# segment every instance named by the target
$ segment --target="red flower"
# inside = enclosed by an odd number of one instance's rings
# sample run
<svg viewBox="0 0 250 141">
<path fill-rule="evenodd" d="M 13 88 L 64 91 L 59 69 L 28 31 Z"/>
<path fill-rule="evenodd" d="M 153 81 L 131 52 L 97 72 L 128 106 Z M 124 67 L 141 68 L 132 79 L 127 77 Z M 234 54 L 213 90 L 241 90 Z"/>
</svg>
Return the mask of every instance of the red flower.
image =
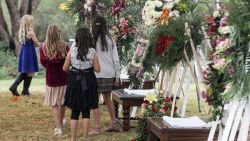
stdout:
<svg viewBox="0 0 250 141">
<path fill-rule="evenodd" d="M 177 106 L 174 106 L 174 111 L 178 110 L 177 109 Z"/>
<path fill-rule="evenodd" d="M 149 130 L 147 127 L 143 129 L 144 132 L 148 132 Z"/>
<path fill-rule="evenodd" d="M 149 101 L 148 100 L 144 100 L 144 101 L 145 104 L 149 104 Z"/>
<path fill-rule="evenodd" d="M 166 98 L 166 102 L 171 102 L 171 99 L 167 97 Z"/>
<path fill-rule="evenodd" d="M 161 55 L 164 53 L 164 48 L 159 47 L 158 46 L 155 50 L 156 55 L 160 56 Z"/>
<path fill-rule="evenodd" d="M 136 139 L 134 138 L 129 141 L 136 141 Z"/>
<path fill-rule="evenodd" d="M 152 108 L 152 112 L 156 112 L 156 110 L 153 106 Z"/>
<path fill-rule="evenodd" d="M 167 111 L 169 108 L 169 106 L 164 106 L 164 110 Z"/>
<path fill-rule="evenodd" d="M 162 35 L 158 37 L 157 44 L 155 51 L 156 54 L 158 55 L 162 55 L 163 54 L 165 50 L 171 42 L 173 42 L 174 39 L 173 38 L 166 35 Z"/>
</svg>

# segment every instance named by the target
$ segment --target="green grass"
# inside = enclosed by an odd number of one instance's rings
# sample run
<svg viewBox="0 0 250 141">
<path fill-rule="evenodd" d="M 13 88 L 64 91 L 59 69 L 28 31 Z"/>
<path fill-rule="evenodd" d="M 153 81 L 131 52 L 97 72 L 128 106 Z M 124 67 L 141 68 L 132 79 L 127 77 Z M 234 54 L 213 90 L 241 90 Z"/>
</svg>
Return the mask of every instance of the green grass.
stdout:
<svg viewBox="0 0 250 141">
<path fill-rule="evenodd" d="M 51 108 L 43 105 L 44 96 L 45 88 L 44 79 L 40 78 L 34 78 L 31 85 L 30 91 L 33 95 L 29 97 L 22 97 L 18 100 L 14 101 L 12 96 L 8 90 L 9 87 L 14 80 L 0 80 L 0 104 L 1 102 L 0 111 L 0 141 L 50 141 L 59 140 L 66 141 L 70 140 L 70 129 L 69 125 L 70 117 L 70 111 L 68 108 L 66 111 L 66 117 L 68 124 L 64 130 L 63 136 L 59 138 L 53 136 L 54 125 Z M 110 133 L 102 132 L 102 134 L 97 136 L 90 136 L 90 140 L 97 141 L 128 141 L 135 136 L 135 129 L 133 128 L 128 132 Z M 203 112 L 199 113 L 197 103 L 195 89 L 193 85 L 190 90 L 189 102 L 187 107 L 186 114 L 188 116 L 198 115 L 203 117 L 208 116 L 204 111 L 203 107 Z M 100 107 L 102 112 L 101 119 L 102 127 L 105 127 L 109 123 L 110 119 L 107 111 L 106 106 L 101 105 Z M 82 132 L 81 121 L 79 125 L 78 136 L 81 141 Z M 181 108 L 182 98 L 178 103 L 178 108 Z M 131 126 L 137 126 L 137 122 L 133 121 Z M 22 83 L 17 90 L 22 91 Z M 93 127 L 93 118 L 91 118 L 91 127 Z"/>
</svg>

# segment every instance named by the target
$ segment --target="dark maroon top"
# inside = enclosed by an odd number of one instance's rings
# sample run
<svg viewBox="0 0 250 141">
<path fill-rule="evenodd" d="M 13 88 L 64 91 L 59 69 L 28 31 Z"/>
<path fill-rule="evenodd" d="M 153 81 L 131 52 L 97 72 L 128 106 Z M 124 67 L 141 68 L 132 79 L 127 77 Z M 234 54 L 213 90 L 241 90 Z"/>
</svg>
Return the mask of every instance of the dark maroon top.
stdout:
<svg viewBox="0 0 250 141">
<path fill-rule="evenodd" d="M 66 85 L 67 83 L 68 74 L 67 73 L 63 71 L 63 66 L 66 58 L 56 58 L 51 60 L 46 56 L 45 56 L 43 47 L 41 47 L 39 48 L 40 54 L 40 60 L 41 64 L 45 67 L 46 71 L 46 85 L 52 87 L 57 87 Z M 66 47 L 67 48 L 67 52 L 69 51 L 69 47 L 67 45 Z M 65 54 L 67 54 L 66 51 Z"/>
</svg>

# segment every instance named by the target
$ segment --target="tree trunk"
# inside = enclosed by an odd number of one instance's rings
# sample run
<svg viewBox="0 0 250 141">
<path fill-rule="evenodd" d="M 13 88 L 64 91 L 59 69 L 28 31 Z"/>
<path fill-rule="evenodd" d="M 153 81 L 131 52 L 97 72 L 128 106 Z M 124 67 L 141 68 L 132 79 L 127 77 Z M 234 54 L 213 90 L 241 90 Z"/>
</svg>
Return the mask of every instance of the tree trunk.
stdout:
<svg viewBox="0 0 250 141">
<path fill-rule="evenodd" d="M 7 24 L 5 20 L 0 20 L 0 40 L 9 41 L 9 34 L 8 30 L 5 29 L 9 29 L 8 28 Z M 2 9 L 1 0 L 0 2 L 0 19 L 4 19 L 4 17 Z"/>
</svg>

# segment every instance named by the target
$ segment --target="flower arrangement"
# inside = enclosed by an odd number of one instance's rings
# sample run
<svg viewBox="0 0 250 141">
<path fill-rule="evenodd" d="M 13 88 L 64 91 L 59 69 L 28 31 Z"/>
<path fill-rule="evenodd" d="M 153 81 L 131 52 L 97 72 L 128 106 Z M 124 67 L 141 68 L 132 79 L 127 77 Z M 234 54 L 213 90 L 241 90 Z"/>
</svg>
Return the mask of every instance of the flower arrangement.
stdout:
<svg viewBox="0 0 250 141">
<path fill-rule="evenodd" d="M 189 23 L 191 30 L 191 35 L 195 45 L 199 45 L 202 39 L 202 34 L 200 33 L 202 20 L 201 19 L 201 14 L 193 12 L 195 8 L 196 3 L 194 1 L 182 0 L 168 0 L 164 1 L 156 0 L 148 0 L 145 4 L 142 14 L 142 19 L 144 19 L 146 25 L 150 25 L 150 27 L 153 27 L 149 37 L 149 41 L 148 48 L 146 51 L 146 56 L 143 62 L 143 66 L 146 71 L 152 71 L 153 66 L 157 65 L 166 70 L 167 69 L 171 70 L 177 64 L 181 61 L 185 62 L 186 61 L 184 54 L 185 49 L 190 60 L 193 56 L 188 35 L 186 33 L 185 27 L 185 23 Z"/>
<path fill-rule="evenodd" d="M 136 140 L 139 141 L 143 141 L 147 140 L 149 130 L 148 127 L 147 121 L 147 117 L 161 117 L 166 115 L 170 116 L 171 113 L 172 101 L 170 98 L 165 98 L 156 94 L 157 93 L 151 93 L 147 94 L 143 104 L 142 105 L 141 112 L 139 116 L 138 127 L 137 125 L 136 132 Z M 177 109 L 176 105 L 174 108 L 174 116 L 177 117 L 176 111 Z"/>
<path fill-rule="evenodd" d="M 148 50 L 146 52 L 146 56 L 144 61 L 143 62 L 143 66 L 145 69 L 145 71 L 151 71 L 153 66 L 156 65 L 161 66 L 161 68 L 170 70 L 174 68 L 180 61 L 185 62 L 187 61 L 184 55 L 184 50 L 186 50 L 189 60 L 191 60 L 193 56 L 189 38 L 187 34 L 186 33 L 185 27 L 185 23 L 189 23 L 191 31 L 191 35 L 194 43 L 195 45 L 199 45 L 200 44 L 203 37 L 203 35 L 199 32 L 201 27 L 201 22 L 202 24 L 201 18 L 197 18 L 201 15 L 197 15 L 193 12 L 192 15 L 182 15 L 181 14 L 179 18 L 169 20 L 168 25 L 159 25 L 151 32 L 148 46 Z"/>
<path fill-rule="evenodd" d="M 237 57 L 235 45 L 233 43 L 235 31 L 233 27 L 229 25 L 228 18 L 228 12 L 224 9 L 219 9 L 221 10 L 215 11 L 212 17 L 207 17 L 207 30 L 210 40 L 212 47 L 212 49 L 208 51 L 209 68 L 204 72 L 204 79 L 207 86 L 207 90 L 202 92 L 203 97 L 207 101 L 209 105 L 212 105 L 212 120 L 216 120 L 217 116 L 221 117 L 224 105 L 227 101 L 226 97 L 226 93 L 232 88 L 232 83 L 236 74 L 236 69 L 237 65 L 235 57 Z"/>
<path fill-rule="evenodd" d="M 111 33 L 115 40 L 117 44 L 118 48 L 118 52 L 121 63 L 123 66 L 127 66 L 125 65 L 128 64 L 131 59 L 131 57 L 129 57 L 133 50 L 131 50 L 131 44 L 134 40 L 135 38 L 136 29 L 133 21 L 130 17 L 126 18 L 127 17 L 122 17 L 121 19 L 120 17 L 119 23 L 115 26 L 113 26 L 112 31 Z"/>
<path fill-rule="evenodd" d="M 131 61 L 130 62 L 128 66 L 128 72 L 130 80 L 131 81 L 130 88 L 135 89 L 141 89 L 143 86 L 144 79 L 150 79 L 149 75 L 145 74 L 144 73 L 144 67 L 143 69 L 142 62 L 145 56 L 145 51 L 147 46 L 148 40 L 142 37 L 140 38 L 138 37 L 136 42 L 134 42 L 134 45 L 136 49 L 133 56 Z M 144 74 L 144 76 L 142 75 Z"/>
<path fill-rule="evenodd" d="M 204 74 L 205 83 L 209 88 L 203 92 L 204 97 L 209 104 L 213 106 L 212 113 L 212 120 L 219 116 L 221 119 L 224 105 L 228 103 L 234 99 L 239 99 L 241 100 L 249 98 L 250 84 L 250 70 L 249 66 L 250 62 L 249 59 L 250 54 L 249 50 L 250 46 L 249 42 L 250 38 L 250 24 L 249 20 L 250 16 L 249 1 L 245 0 L 236 1 L 230 0 L 223 5 L 220 5 L 221 8 L 214 12 L 213 16 L 207 18 L 207 27 L 208 33 L 212 48 L 208 53 L 208 57 L 210 61 L 209 68 Z"/>
<path fill-rule="evenodd" d="M 105 13 L 109 13 L 104 11 L 107 11 L 107 7 L 109 7 L 110 1 L 108 0 L 69 0 L 65 2 L 64 2 L 59 5 L 59 9 L 63 11 L 67 12 L 71 14 L 76 24 L 85 23 L 89 24 L 91 20 L 92 19 L 97 15 L 102 15 L 106 17 Z"/>
<path fill-rule="evenodd" d="M 193 1 L 183 0 L 163 0 L 165 1 L 159 0 L 148 0 L 145 4 L 145 5 L 142 11 L 142 18 L 147 26 L 153 26 L 158 24 L 167 25 L 170 19 L 173 18 L 177 18 L 181 15 L 180 14 L 188 12 L 189 10 L 193 8 Z"/>
<path fill-rule="evenodd" d="M 111 15 L 114 17 L 120 16 L 119 15 L 126 7 L 126 1 L 124 0 L 114 0 L 112 4 L 111 11 Z"/>
</svg>

